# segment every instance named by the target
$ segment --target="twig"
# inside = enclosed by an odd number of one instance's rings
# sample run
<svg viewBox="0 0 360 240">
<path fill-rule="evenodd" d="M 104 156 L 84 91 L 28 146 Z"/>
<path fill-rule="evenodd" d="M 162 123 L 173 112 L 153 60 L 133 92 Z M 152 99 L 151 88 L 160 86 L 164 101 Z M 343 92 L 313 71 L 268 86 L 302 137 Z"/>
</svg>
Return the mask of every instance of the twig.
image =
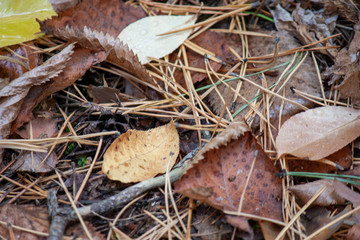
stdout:
<svg viewBox="0 0 360 240">
<path fill-rule="evenodd" d="M 165 174 L 160 176 L 143 181 L 127 188 L 115 195 L 106 199 L 92 204 L 88 206 L 82 207 L 77 209 L 78 214 L 83 217 L 88 217 L 93 216 L 96 214 L 102 214 L 116 209 L 125 204 L 126 204 L 142 194 L 152 189 L 160 187 L 164 185 L 166 179 Z M 59 208 L 54 215 L 54 210 L 51 210 L 50 214 L 52 217 L 49 236 L 48 239 L 51 240 L 61 240 L 65 229 L 68 223 L 73 221 L 77 221 L 78 217 L 74 209 L 67 207 L 65 208 Z M 181 164 L 177 164 L 175 168 L 169 173 L 169 177 L 171 182 L 172 183 L 180 179 L 185 172 L 186 168 L 186 162 L 191 159 L 195 156 L 199 149 L 198 147 L 191 152 L 186 155 L 181 161 Z M 49 206 L 57 206 L 53 202 Z M 53 201 L 53 197 L 47 197 L 50 199 Z M 49 191 L 49 194 L 54 194 L 53 192 Z"/>
</svg>

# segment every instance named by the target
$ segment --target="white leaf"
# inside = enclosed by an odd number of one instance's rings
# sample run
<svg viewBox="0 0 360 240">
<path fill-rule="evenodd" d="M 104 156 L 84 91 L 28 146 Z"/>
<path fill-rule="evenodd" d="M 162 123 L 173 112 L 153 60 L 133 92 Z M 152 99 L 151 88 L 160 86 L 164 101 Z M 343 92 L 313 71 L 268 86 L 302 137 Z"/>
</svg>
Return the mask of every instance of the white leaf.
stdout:
<svg viewBox="0 0 360 240">
<path fill-rule="evenodd" d="M 138 56 L 139 60 L 144 65 L 152 60 L 148 57 L 161 58 L 169 54 L 181 45 L 187 38 L 190 34 L 192 29 L 162 36 L 157 36 L 160 34 L 190 26 L 194 24 L 196 19 L 193 15 L 183 16 L 170 16 L 163 15 L 159 16 L 151 16 L 143 18 L 135 22 L 130 24 L 122 30 L 118 37 L 123 43 L 128 45 L 131 50 Z"/>
<path fill-rule="evenodd" d="M 337 106 L 327 106 L 308 110 L 304 112 L 297 114 L 286 121 L 280 129 L 276 141 L 276 146 L 278 157 L 280 157 L 285 154 L 290 154 L 294 156 L 311 160 L 319 160 L 333 153 L 342 148 L 358 137 L 360 136 L 360 111 L 355 109 Z"/>
</svg>

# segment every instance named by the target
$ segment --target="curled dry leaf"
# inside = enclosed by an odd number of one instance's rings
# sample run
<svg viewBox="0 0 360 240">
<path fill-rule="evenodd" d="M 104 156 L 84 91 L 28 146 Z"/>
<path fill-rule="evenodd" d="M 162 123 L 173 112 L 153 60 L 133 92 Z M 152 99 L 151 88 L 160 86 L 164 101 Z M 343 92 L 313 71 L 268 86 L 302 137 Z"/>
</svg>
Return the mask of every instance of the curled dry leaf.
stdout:
<svg viewBox="0 0 360 240">
<path fill-rule="evenodd" d="M 7 85 L 0 90 L 0 114 L 1 118 L 0 125 L 0 139 L 4 139 L 8 137 L 10 130 L 11 125 L 19 113 L 20 107 L 29 90 L 32 86 L 41 84 L 55 77 L 62 71 L 64 67 L 66 62 L 70 59 L 73 53 L 73 49 L 74 45 L 72 43 L 62 51 L 49 59 L 41 65 L 25 73 L 20 77 L 12 81 Z M 2 156 L 2 151 L 0 148 L 0 163 Z"/>
<path fill-rule="evenodd" d="M 360 134 L 360 110 L 337 106 L 327 106 L 308 110 L 292 117 L 283 124 L 276 139 L 276 146 L 278 157 L 280 157 L 286 154 L 290 154 L 300 158 L 305 158 L 311 160 L 319 160 L 333 153 L 342 148 L 358 137 Z"/>
<path fill-rule="evenodd" d="M 181 16 L 172 16 L 163 15 L 159 16 L 151 16 L 143 18 L 133 23 L 132 23 L 122 30 L 118 37 L 123 43 L 128 45 L 131 50 L 138 56 L 139 60 L 143 65 L 151 61 L 151 58 L 161 58 L 172 52 L 182 44 L 185 39 L 189 36 L 192 30 L 191 29 L 175 33 L 162 36 L 158 36 L 160 34 L 179 29 L 193 25 L 197 19 L 193 15 Z"/>
<path fill-rule="evenodd" d="M 313 205 L 324 206 L 344 204 L 346 200 L 356 204 L 360 203 L 360 194 L 353 191 L 349 188 L 343 183 L 337 180 L 322 179 L 304 184 L 296 185 L 288 188 L 289 190 L 295 194 L 304 204 L 311 199 L 322 187 L 327 186 L 323 193 L 313 202 Z"/>
<path fill-rule="evenodd" d="M 186 173 L 180 180 L 175 183 L 175 190 L 189 197 L 203 201 L 219 209 L 236 212 L 240 209 L 241 212 L 249 213 L 258 216 L 271 218 L 281 221 L 281 181 L 275 178 L 276 168 L 252 135 L 243 121 L 233 121 L 229 126 L 202 149 L 194 159 L 194 163 L 189 168 Z M 227 220 L 232 224 L 247 232 L 246 225 L 242 219 L 238 217 L 228 215 Z M 243 199 L 242 204 L 239 199 Z"/>
<path fill-rule="evenodd" d="M 172 168 L 176 160 L 179 153 L 179 135 L 173 122 L 157 128 L 145 131 L 133 130 L 129 130 L 117 138 L 111 145 L 104 155 L 104 161 L 102 166 L 102 170 L 110 179 L 120 181 L 124 183 L 142 181 L 153 177 L 160 173 L 166 172 L 169 163 L 169 168 Z"/>
<path fill-rule="evenodd" d="M 11 131 L 12 133 L 15 131 L 25 123 L 29 121 L 32 115 L 32 111 L 41 101 L 49 96 L 55 92 L 65 89 L 71 85 L 82 76 L 83 76 L 88 69 L 92 66 L 106 59 L 107 54 L 103 52 L 95 51 L 77 46 L 73 50 L 74 52 L 69 60 L 64 64 L 64 68 L 62 72 L 57 76 L 53 78 L 49 81 L 38 86 L 34 86 L 32 87 L 22 103 L 21 110 L 12 127 Z"/>
</svg>

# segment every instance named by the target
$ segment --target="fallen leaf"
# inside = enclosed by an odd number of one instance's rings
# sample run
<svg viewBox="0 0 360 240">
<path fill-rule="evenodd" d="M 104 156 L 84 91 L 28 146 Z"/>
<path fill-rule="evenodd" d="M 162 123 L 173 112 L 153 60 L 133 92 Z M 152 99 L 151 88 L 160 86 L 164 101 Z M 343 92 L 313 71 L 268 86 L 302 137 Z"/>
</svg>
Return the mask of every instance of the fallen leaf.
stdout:
<svg viewBox="0 0 360 240">
<path fill-rule="evenodd" d="M 223 59 L 225 59 L 232 55 L 224 37 L 218 33 L 207 30 L 193 39 L 189 40 L 191 43 L 209 51 L 213 52 L 216 57 Z M 197 53 L 190 49 L 187 49 L 186 56 L 190 67 L 204 69 L 205 71 L 205 60 L 204 56 Z M 174 77 L 177 83 L 184 87 L 186 87 L 185 77 L 182 69 L 176 68 L 174 72 Z M 208 76 L 206 73 L 197 72 L 190 71 L 191 77 L 193 84 L 201 81 Z M 223 64 L 210 60 L 209 59 L 209 63 L 212 69 L 216 72 L 223 66 Z M 178 53 L 177 51 L 169 55 L 169 62 L 176 63 L 178 60 Z M 183 58 L 180 59 L 184 62 Z"/>
<path fill-rule="evenodd" d="M 88 94 L 93 98 L 93 102 L 96 103 L 118 103 L 120 99 L 119 95 L 120 91 L 118 89 L 107 87 L 99 86 L 101 87 L 90 85 L 89 84 Z"/>
<path fill-rule="evenodd" d="M 53 136 L 57 131 L 57 120 L 54 118 L 42 118 L 38 117 L 40 118 L 36 118 L 31 121 L 31 127 L 30 127 L 30 123 L 28 124 L 22 129 L 16 132 L 18 135 L 25 139 L 30 139 L 31 134 L 32 134 L 32 138 L 34 139 L 47 138 L 53 137 Z M 31 128 L 32 132 L 33 133 L 29 133 Z"/>
<path fill-rule="evenodd" d="M 281 221 L 282 220 L 281 205 L 281 181 L 274 177 L 277 170 L 273 163 L 267 156 L 255 139 L 249 131 L 247 125 L 242 121 L 234 121 L 230 125 L 203 148 L 199 152 L 195 157 L 187 172 L 180 180 L 175 183 L 175 190 L 189 197 L 203 201 L 218 209 L 237 212 L 239 209 L 240 199 L 244 198 L 240 212 L 248 213 Z M 232 224 L 238 227 L 242 226 L 242 230 L 249 231 L 244 224 L 243 218 L 227 215 L 227 220 Z M 246 188 L 244 187 L 248 179 L 248 184 Z"/>
<path fill-rule="evenodd" d="M 339 213 L 335 215 L 331 215 L 332 212 L 323 207 L 314 207 L 306 210 L 306 215 L 301 219 L 302 224 L 304 224 L 305 230 L 306 235 L 308 236 L 322 227 L 340 217 L 345 214 L 351 210 L 351 206 L 348 205 Z M 314 237 L 310 239 L 314 240 L 322 240 L 329 239 L 343 224 L 345 219 L 341 219 L 343 220 L 338 221 L 322 231 Z"/>
<path fill-rule="evenodd" d="M 114 0 L 88 0 L 86 1 L 82 1 L 77 5 L 62 12 L 48 20 L 44 21 L 40 21 L 41 30 L 48 34 L 52 34 L 56 32 L 56 30 L 66 30 L 66 28 L 83 29 L 86 27 L 94 31 L 101 32 L 105 34 L 108 34 L 114 38 L 116 38 L 123 29 L 129 24 L 147 16 L 141 7 L 135 7 L 122 1 Z"/>
<path fill-rule="evenodd" d="M 41 36 L 39 33 L 40 32 L 39 25 L 36 21 L 36 19 L 45 19 L 50 17 L 56 15 L 50 3 L 46 0 L 29 0 L 25 2 L 21 0 L 2 0 L 0 3 L 0 7 L 1 11 L 0 20 L 1 24 L 0 29 L 0 47 L 11 45 L 31 40 Z"/>
<path fill-rule="evenodd" d="M 290 154 L 300 158 L 305 158 L 311 160 L 319 160 L 333 153 L 342 148 L 358 137 L 360 134 L 360 110 L 337 106 L 327 106 L 307 110 L 292 117 L 283 124 L 276 139 L 276 146 L 278 158 L 286 154 Z"/>
<path fill-rule="evenodd" d="M 50 226 L 48 208 L 40 207 L 32 205 L 13 205 L 7 204 L 0 207 L 0 220 L 10 225 L 7 226 L 0 224 L 0 235 L 5 239 L 12 239 L 9 231 L 13 231 L 16 239 L 37 240 L 42 240 L 46 238 L 45 236 L 40 236 L 37 234 L 33 234 L 30 230 L 41 232 L 47 234 L 49 231 Z M 80 223 L 72 224 L 67 228 L 65 232 L 65 236 L 70 236 L 82 239 L 87 239 L 87 236 L 82 227 Z M 97 232 L 95 228 L 89 222 L 85 221 L 86 226 L 94 240 L 100 240 L 105 239 L 101 233 Z M 12 227 L 12 225 L 21 227 L 30 231 L 24 231 L 18 230 Z"/>
<path fill-rule="evenodd" d="M 52 94 L 56 92 L 64 89 L 70 86 L 82 76 L 83 76 L 88 69 L 92 66 L 106 59 L 106 54 L 103 52 L 95 51 L 88 49 L 82 48 L 75 45 L 71 59 L 66 62 L 63 66 L 64 68 L 62 72 L 57 76 L 53 78 L 49 81 L 38 86 L 33 86 L 28 93 L 25 98 L 21 106 L 21 110 L 15 121 L 12 126 L 11 133 L 15 132 L 21 126 L 32 118 L 32 112 L 35 107 L 43 100 Z"/>
<path fill-rule="evenodd" d="M 0 79 L 8 79 L 8 82 L 19 77 L 31 69 L 35 68 L 39 63 L 39 56 L 32 47 L 35 45 L 31 42 L 23 45 L 19 45 L 9 46 L 9 48 L 13 52 L 8 51 L 6 48 L 0 49 L 0 55 L 5 56 L 14 60 L 15 61 L 0 60 Z M 6 85 L 0 84 L 0 89 Z M 23 57 L 22 60 L 19 56 Z"/>
<path fill-rule="evenodd" d="M 338 170 L 338 168 L 329 164 L 317 161 L 311 161 L 299 159 L 294 159 L 290 158 L 285 160 L 287 160 L 288 170 L 293 172 L 297 171 L 304 172 L 330 173 Z M 351 146 L 348 145 L 343 148 L 326 157 L 327 160 L 331 161 L 335 164 L 340 166 L 344 169 L 348 169 L 353 164 L 352 155 L 352 151 Z"/>
<path fill-rule="evenodd" d="M 354 32 L 354 36 L 348 48 L 343 48 L 338 52 L 336 56 L 334 65 L 328 68 L 322 73 L 322 77 L 329 80 L 328 85 L 339 82 L 342 78 L 342 82 L 336 86 L 336 89 L 339 89 L 342 97 L 351 97 L 352 103 L 360 106 L 360 98 L 358 93 L 360 88 L 359 71 L 359 56 L 358 51 L 360 48 L 360 21 L 353 26 Z"/>
<path fill-rule="evenodd" d="M 338 85 L 336 87 L 340 92 L 342 98 L 346 98 L 351 97 L 352 102 L 360 106 L 360 68 L 359 59 L 356 59 L 356 60 L 343 66 L 341 70 L 344 72 L 343 81 Z"/>
<path fill-rule="evenodd" d="M 77 42 L 83 47 L 98 51 L 101 50 L 108 53 L 108 59 L 106 59 L 138 77 L 144 81 L 153 84 L 153 80 L 139 61 L 137 57 L 129 48 L 116 38 L 123 29 L 131 23 L 146 16 L 145 12 L 139 7 L 134 7 L 121 1 L 111 0 L 91 0 L 87 1 L 83 1 L 74 7 L 70 8 L 49 20 L 45 21 L 40 21 L 41 30 L 47 33 L 72 42 Z"/>
<path fill-rule="evenodd" d="M 360 239 L 360 224 L 356 224 L 352 226 L 348 232 L 346 236 L 346 240 L 356 240 Z"/>
<path fill-rule="evenodd" d="M 169 124 L 153 129 L 145 131 L 129 130 L 125 133 L 121 135 L 113 142 L 104 155 L 104 161 L 102 166 L 102 170 L 110 179 L 120 181 L 124 183 L 142 181 L 153 177 L 158 174 L 166 172 L 167 167 L 172 168 L 177 158 L 179 151 L 179 136 L 173 122 L 169 123 Z"/>
<path fill-rule="evenodd" d="M 353 191 L 349 188 L 343 183 L 338 180 L 323 179 L 303 184 L 301 184 L 289 187 L 289 190 L 295 194 L 297 198 L 298 198 L 304 203 L 308 202 L 317 192 L 319 192 L 322 187 L 327 186 L 323 193 L 311 204 L 321 206 L 326 206 L 344 204 L 346 200 L 356 204 L 360 202 L 360 194 Z"/>
<path fill-rule="evenodd" d="M 331 36 L 334 31 L 336 26 L 336 22 L 338 18 L 338 14 L 333 12 L 331 15 L 329 12 L 327 12 L 322 9 L 318 11 L 314 11 L 310 9 L 303 9 L 300 5 L 297 5 L 295 10 L 291 14 L 288 12 L 278 4 L 275 9 L 271 11 L 277 29 L 280 30 L 282 29 L 287 31 L 290 34 L 298 39 L 303 45 L 310 44 L 317 41 L 318 39 L 322 39 Z M 318 51 L 331 57 L 336 57 L 336 50 L 331 48 L 324 50 L 320 50 Z M 335 45 L 331 39 L 323 45 L 330 46 Z"/>
<path fill-rule="evenodd" d="M 321 92 L 319 82 L 317 78 L 316 69 L 313 61 L 309 55 L 289 80 L 284 88 L 285 93 L 285 97 L 294 101 L 307 107 L 312 107 L 313 103 L 291 92 L 290 86 L 300 91 L 316 96 L 320 96 Z M 268 31 L 261 29 L 260 31 L 274 37 L 275 38 L 264 38 L 253 36 L 248 36 L 248 45 L 251 56 L 258 57 L 274 53 L 276 45 L 273 40 L 279 37 L 279 51 L 283 51 L 300 47 L 299 42 L 285 30 L 275 31 Z M 229 87 L 221 83 L 218 88 L 224 100 L 223 102 L 215 90 L 209 94 L 209 100 L 214 109 L 217 114 L 221 114 L 224 107 L 225 98 L 229 95 L 229 100 L 227 106 L 229 110 L 234 106 L 236 111 L 247 104 L 243 99 L 235 95 L 233 91 L 230 91 Z M 269 114 L 272 125 L 275 120 L 276 122 L 281 110 L 282 119 L 287 116 L 291 116 L 302 110 L 300 107 L 286 102 L 282 105 L 282 100 L 276 97 L 272 97 L 275 101 L 270 108 Z M 258 95 L 259 88 L 245 81 L 235 80 L 227 83 L 234 89 L 240 88 L 239 94 L 249 101 Z M 231 47 L 243 58 L 246 58 L 242 54 L 242 45 L 239 44 L 240 36 L 234 35 L 225 35 L 226 43 Z M 278 74 L 266 76 L 266 83 L 268 87 L 280 80 Z M 275 65 L 279 65 L 291 60 L 295 55 L 278 56 Z M 247 78 L 261 86 L 263 83 L 259 76 L 251 76 Z M 260 126 L 260 118 L 256 115 L 254 122 L 251 126 L 253 130 Z M 269 64 L 255 64 L 256 68 L 264 68 L 269 67 Z M 275 73 L 281 73 L 285 70 L 286 66 L 277 69 Z M 238 114 L 243 117 L 247 114 L 249 107 L 244 111 Z M 226 110 L 224 117 L 229 117 Z M 248 75 L 253 72 L 247 72 Z"/>
<path fill-rule="evenodd" d="M 62 71 L 64 67 L 66 62 L 70 59 L 73 53 L 73 49 L 74 45 L 72 43 L 62 51 L 49 59 L 41 65 L 25 73 L 20 77 L 12 81 L 7 85 L 0 90 L 0 116 L 2 116 L 0 123 L 0 139 L 5 139 L 9 136 L 11 124 L 15 119 L 19 113 L 21 104 L 27 94 L 29 90 L 32 86 L 41 84 L 55 77 Z M 1 162 L 3 149 L 0 149 L 0 160 Z"/>
<path fill-rule="evenodd" d="M 47 208 L 40 207 L 32 205 L 13 205 L 7 204 L 0 207 L 0 220 L 8 224 L 15 225 L 24 228 L 44 233 L 48 233 L 50 225 L 49 222 L 49 217 Z M 45 239 L 29 232 L 22 231 L 11 228 L 11 229 L 16 237 L 16 239 L 21 239 L 34 240 Z M 1 224 L 0 227 L 0 234 L 3 238 L 7 239 L 11 239 L 9 232 L 10 228 Z"/>
<path fill-rule="evenodd" d="M 179 15 L 175 16 L 159 15 L 161 16 L 151 16 L 143 18 L 135 22 L 130 24 L 122 30 L 118 37 L 123 43 L 128 45 L 128 46 L 138 57 L 141 64 L 145 64 L 151 61 L 151 58 L 161 58 L 169 54 L 179 47 L 190 34 L 192 31 L 191 29 L 175 33 L 162 36 L 158 36 L 160 34 L 190 26 L 194 24 L 196 20 L 195 16 L 191 15 L 183 16 Z"/>
<path fill-rule="evenodd" d="M 357 20 L 359 16 L 359 10 L 357 6 L 359 6 L 358 2 L 356 7 L 355 2 L 356 4 L 356 2 L 344 0 L 339 0 L 335 1 L 331 0 L 311 0 L 314 2 L 323 3 L 324 5 L 324 12 L 326 12 L 329 14 L 339 14 L 340 17 L 352 22 L 357 21 Z"/>
</svg>

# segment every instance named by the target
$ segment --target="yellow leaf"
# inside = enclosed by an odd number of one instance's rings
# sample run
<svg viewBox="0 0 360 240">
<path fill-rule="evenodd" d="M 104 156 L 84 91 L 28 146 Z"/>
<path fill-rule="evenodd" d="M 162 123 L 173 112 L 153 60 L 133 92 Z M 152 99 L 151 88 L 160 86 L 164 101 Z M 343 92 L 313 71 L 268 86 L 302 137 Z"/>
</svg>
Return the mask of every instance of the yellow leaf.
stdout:
<svg viewBox="0 0 360 240">
<path fill-rule="evenodd" d="M 104 159 L 102 167 L 102 171 L 107 175 L 109 179 L 120 181 L 124 183 L 142 181 L 153 177 L 158 174 L 166 172 L 168 164 L 170 169 L 174 164 L 179 153 L 179 135 L 173 122 L 168 124 L 148 131 L 129 130 L 117 138 L 111 145 L 104 155 Z"/>
<path fill-rule="evenodd" d="M 41 36 L 39 33 L 41 32 L 39 24 L 35 19 L 43 20 L 52 16 L 56 15 L 56 13 L 53 9 L 50 3 L 46 0 L 0 0 L 0 47 L 16 44 L 22 42 L 31 40 Z"/>
</svg>

